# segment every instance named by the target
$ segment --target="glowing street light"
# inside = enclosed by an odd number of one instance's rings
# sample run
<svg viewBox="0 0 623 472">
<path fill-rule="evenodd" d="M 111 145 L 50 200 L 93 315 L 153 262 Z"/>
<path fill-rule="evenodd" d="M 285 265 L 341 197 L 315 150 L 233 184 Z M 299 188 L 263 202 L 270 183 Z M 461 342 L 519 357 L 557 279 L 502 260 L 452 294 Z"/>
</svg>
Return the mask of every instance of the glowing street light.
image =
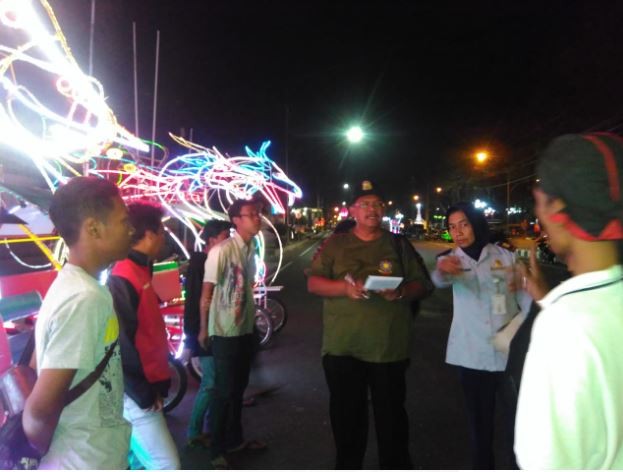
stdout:
<svg viewBox="0 0 623 472">
<path fill-rule="evenodd" d="M 417 195 L 413 195 L 413 200 L 417 202 L 417 200 L 418 202 L 420 198 L 419 195 L 415 194 Z"/>
<path fill-rule="evenodd" d="M 349 142 L 355 144 L 361 142 L 364 136 L 364 133 L 360 126 L 353 126 L 346 131 L 346 136 Z"/>
<path fill-rule="evenodd" d="M 438 194 L 442 192 L 443 188 L 442 190 L 442 187 L 436 187 L 436 193 L 438 193 Z"/>
<path fill-rule="evenodd" d="M 486 151 L 478 151 L 474 156 L 478 164 L 482 164 L 487 161 L 489 157 L 489 153 Z"/>
<path fill-rule="evenodd" d="M 350 187 L 348 183 L 344 183 L 343 185 L 343 189 L 348 190 Z"/>
</svg>

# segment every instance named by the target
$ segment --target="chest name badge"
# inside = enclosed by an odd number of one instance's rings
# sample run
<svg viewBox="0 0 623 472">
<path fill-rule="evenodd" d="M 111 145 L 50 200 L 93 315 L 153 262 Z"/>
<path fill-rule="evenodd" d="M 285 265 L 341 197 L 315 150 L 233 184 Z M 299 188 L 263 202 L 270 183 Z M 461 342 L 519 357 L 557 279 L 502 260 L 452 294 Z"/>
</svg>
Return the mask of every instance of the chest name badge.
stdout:
<svg viewBox="0 0 623 472">
<path fill-rule="evenodd" d="M 383 275 L 388 275 L 392 274 L 393 270 L 393 265 L 391 261 L 387 260 L 382 260 L 379 264 L 378 272 Z"/>
<path fill-rule="evenodd" d="M 506 315 L 506 298 L 504 294 L 493 294 L 491 298 L 492 308 L 492 314 L 501 316 L 502 315 Z"/>
</svg>

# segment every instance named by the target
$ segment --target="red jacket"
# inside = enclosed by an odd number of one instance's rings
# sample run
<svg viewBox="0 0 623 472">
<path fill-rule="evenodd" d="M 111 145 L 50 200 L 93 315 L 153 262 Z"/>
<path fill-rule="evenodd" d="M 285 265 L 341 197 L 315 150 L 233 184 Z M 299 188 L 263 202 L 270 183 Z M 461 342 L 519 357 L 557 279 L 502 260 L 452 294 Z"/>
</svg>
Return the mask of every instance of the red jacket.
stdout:
<svg viewBox="0 0 623 472">
<path fill-rule="evenodd" d="M 120 339 L 125 391 L 141 408 L 147 408 L 153 405 L 157 394 L 166 397 L 170 383 L 168 360 L 169 353 L 166 328 L 159 306 L 159 301 L 151 283 L 152 269 L 146 255 L 132 250 L 127 258 L 115 264 L 107 283 L 111 292 L 121 328 Z"/>
</svg>

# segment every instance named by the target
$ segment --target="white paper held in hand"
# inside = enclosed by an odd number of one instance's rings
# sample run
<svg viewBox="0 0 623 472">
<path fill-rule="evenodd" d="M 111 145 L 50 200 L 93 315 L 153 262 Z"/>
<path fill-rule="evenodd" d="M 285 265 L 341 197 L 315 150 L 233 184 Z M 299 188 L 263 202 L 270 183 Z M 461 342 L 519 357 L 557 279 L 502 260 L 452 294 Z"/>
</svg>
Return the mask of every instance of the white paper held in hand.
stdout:
<svg viewBox="0 0 623 472">
<path fill-rule="evenodd" d="M 385 276 L 380 276 L 370 275 L 366 280 L 364 285 L 364 289 L 372 291 L 391 290 L 396 289 L 402 281 L 404 279 L 401 277 Z"/>
</svg>

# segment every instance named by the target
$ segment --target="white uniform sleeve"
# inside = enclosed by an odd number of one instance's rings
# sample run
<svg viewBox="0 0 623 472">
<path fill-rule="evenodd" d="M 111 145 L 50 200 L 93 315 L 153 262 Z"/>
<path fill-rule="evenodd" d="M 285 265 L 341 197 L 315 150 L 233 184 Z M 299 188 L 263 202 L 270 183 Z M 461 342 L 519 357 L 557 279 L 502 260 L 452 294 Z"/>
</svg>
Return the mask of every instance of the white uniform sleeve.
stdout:
<svg viewBox="0 0 623 472">
<path fill-rule="evenodd" d="M 435 269 L 431 274 L 431 278 L 436 288 L 446 288 L 451 286 L 452 282 L 448 279 L 437 269 Z"/>
<path fill-rule="evenodd" d="M 440 288 L 446 288 L 452 286 L 452 278 L 447 276 L 440 271 L 436 267 L 431 274 L 431 278 L 435 287 Z M 455 255 L 453 251 L 440 256 L 439 256 L 435 262 L 435 267 L 437 262 L 437 261 L 442 259 L 446 257 Z"/>
</svg>

